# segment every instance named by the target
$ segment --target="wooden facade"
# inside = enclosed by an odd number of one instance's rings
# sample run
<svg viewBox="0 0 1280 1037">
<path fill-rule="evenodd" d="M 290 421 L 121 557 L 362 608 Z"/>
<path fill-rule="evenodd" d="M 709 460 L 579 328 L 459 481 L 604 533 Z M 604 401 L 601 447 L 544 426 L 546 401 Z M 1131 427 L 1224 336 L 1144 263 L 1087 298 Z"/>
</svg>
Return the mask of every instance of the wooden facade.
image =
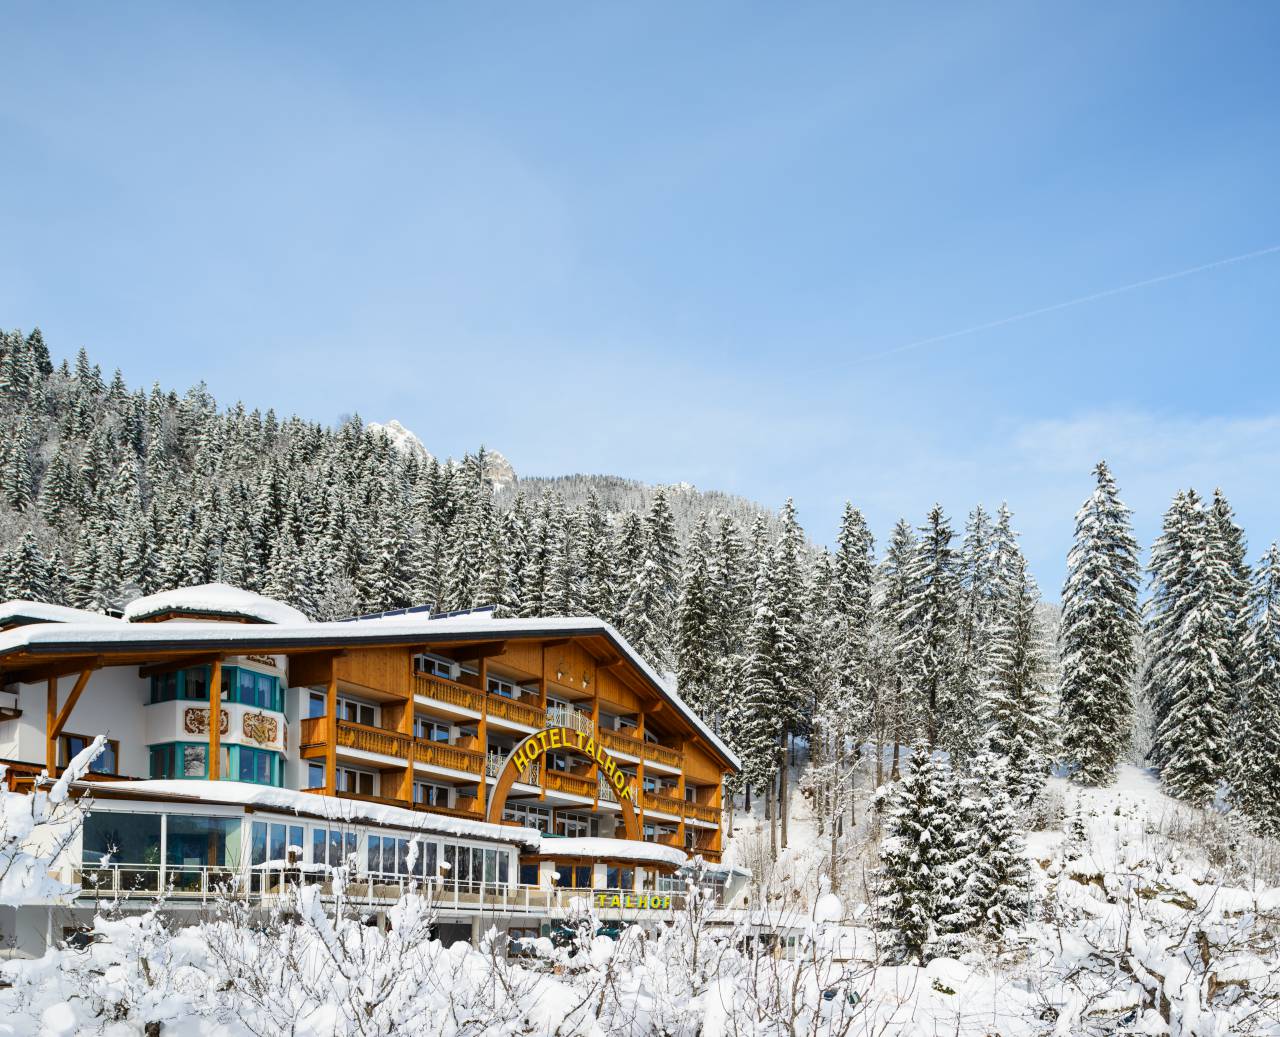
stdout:
<svg viewBox="0 0 1280 1037">
<path fill-rule="evenodd" d="M 256 654 L 284 658 L 286 687 L 300 690 L 287 723 L 301 790 L 483 820 L 506 747 L 543 728 L 572 728 L 592 739 L 628 772 L 640 832 L 651 829 L 650 839 L 719 861 L 722 848 L 721 814 L 724 778 L 736 763 L 603 626 L 585 621 L 581 630 L 539 630 L 535 620 L 516 630 L 492 620 L 451 636 L 443 622 L 438 633 L 425 622 L 417 635 L 391 625 L 383 637 L 374 623 L 327 624 L 302 638 L 294 627 L 276 633 L 270 624 L 236 624 L 236 634 L 220 644 L 216 623 L 174 624 L 175 638 L 94 638 L 80 630 L 63 644 L 52 638 L 0 652 L 0 678 L 5 683 L 48 682 L 44 765 L 56 773 L 58 739 L 80 702 L 94 695 L 94 675 L 104 667 L 134 667 L 139 678 L 199 665 L 212 669 L 207 728 L 209 779 L 218 780 L 221 759 L 221 668 Z M 510 804 L 533 809 L 555 826 L 563 815 L 598 821 L 604 835 L 622 838 L 621 808 L 597 761 L 549 754 L 510 784 Z M 341 787 L 344 767 L 377 776 L 373 792 Z M 447 790 L 447 801 L 426 801 L 415 793 L 416 782 Z M 369 706 L 368 714 L 345 715 L 340 707 L 352 701 Z M 58 679 L 73 676 L 74 688 L 59 702 Z M 311 773 L 324 773 L 322 785 L 305 780 Z"/>
</svg>

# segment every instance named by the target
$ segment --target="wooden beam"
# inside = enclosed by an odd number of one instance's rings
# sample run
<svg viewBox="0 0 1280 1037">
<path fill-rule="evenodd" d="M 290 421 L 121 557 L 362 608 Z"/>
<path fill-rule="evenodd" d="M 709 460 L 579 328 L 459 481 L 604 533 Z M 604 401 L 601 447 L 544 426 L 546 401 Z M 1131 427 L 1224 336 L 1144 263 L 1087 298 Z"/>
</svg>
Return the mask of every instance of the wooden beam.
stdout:
<svg viewBox="0 0 1280 1037">
<path fill-rule="evenodd" d="M 326 700 L 327 732 L 325 750 L 325 794 L 332 796 L 336 794 L 336 750 L 338 723 L 337 708 L 337 684 L 336 667 L 331 663 L 326 689 Z"/>
<path fill-rule="evenodd" d="M 4 683 L 14 683 L 31 684 L 80 673 L 87 668 L 92 669 L 100 668 L 104 661 L 103 656 L 83 656 L 76 658 L 62 660 L 58 662 L 7 672 L 4 676 Z"/>
<path fill-rule="evenodd" d="M 55 739 L 61 734 L 70 715 L 72 710 L 85 689 L 94 669 L 87 669 L 81 672 L 66 701 L 57 714 L 52 734 Z"/>
<path fill-rule="evenodd" d="M 222 698 L 221 687 L 222 660 L 220 656 L 212 660 L 210 678 L 209 699 L 208 765 L 207 770 L 209 780 L 216 781 L 221 780 L 221 761 L 220 757 L 221 737 L 220 727 Z"/>
<path fill-rule="evenodd" d="M 222 659 L 222 654 L 206 654 L 190 656 L 165 662 L 141 666 L 138 672 L 140 678 L 162 675 L 194 667 L 209 665 Z"/>
<path fill-rule="evenodd" d="M 58 678 L 51 675 L 47 680 L 46 709 L 46 768 L 49 776 L 54 777 L 57 773 L 57 744 L 53 731 L 56 722 L 57 708 Z"/>
<path fill-rule="evenodd" d="M 478 785 L 478 804 L 481 817 L 485 815 L 488 797 L 487 772 L 488 745 L 487 740 L 487 709 L 489 693 L 487 687 L 487 655 L 478 656 L 480 693 L 482 697 L 478 730 L 479 749 L 482 755 L 482 767 Z M 544 756 L 543 763 L 545 769 L 546 760 Z"/>
<path fill-rule="evenodd" d="M 544 641 L 542 644 L 543 648 L 550 648 L 559 647 L 570 643 L 571 639 L 569 638 L 558 638 Z"/>
</svg>

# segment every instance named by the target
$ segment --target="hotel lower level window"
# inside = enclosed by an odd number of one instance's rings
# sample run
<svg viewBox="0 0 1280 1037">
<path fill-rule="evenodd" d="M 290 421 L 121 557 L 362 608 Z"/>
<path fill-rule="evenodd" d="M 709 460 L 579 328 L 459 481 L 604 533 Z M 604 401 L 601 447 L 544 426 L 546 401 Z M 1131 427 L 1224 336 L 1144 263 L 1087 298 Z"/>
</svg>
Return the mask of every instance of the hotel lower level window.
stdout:
<svg viewBox="0 0 1280 1037">
<path fill-rule="evenodd" d="M 282 783 L 279 774 L 279 754 L 270 751 L 237 745 L 236 750 L 238 756 L 237 777 L 239 781 L 264 785 L 278 786 Z"/>
<path fill-rule="evenodd" d="M 114 740 L 107 740 L 96 758 L 91 762 L 89 769 L 91 773 L 106 774 L 118 774 L 119 742 Z M 75 756 L 92 744 L 93 739 L 85 736 L 65 734 L 61 736 L 61 758 L 60 766 L 67 766 Z"/>
</svg>

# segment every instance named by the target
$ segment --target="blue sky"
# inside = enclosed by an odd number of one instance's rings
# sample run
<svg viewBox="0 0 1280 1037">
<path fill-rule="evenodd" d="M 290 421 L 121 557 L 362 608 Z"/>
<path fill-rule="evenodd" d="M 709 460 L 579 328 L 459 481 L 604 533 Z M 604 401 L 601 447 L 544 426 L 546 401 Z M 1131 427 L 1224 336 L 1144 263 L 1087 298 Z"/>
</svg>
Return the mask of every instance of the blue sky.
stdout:
<svg viewBox="0 0 1280 1037">
<path fill-rule="evenodd" d="M 438 454 L 458 454 L 483 442 L 506 453 L 521 473 L 603 472 L 731 490 L 775 506 L 792 494 L 812 535 L 828 540 L 844 498 L 863 506 L 882 540 L 900 513 L 917 522 L 936 498 L 959 520 L 974 502 L 1010 501 L 1044 592 L 1056 598 L 1073 519 L 1099 455 L 1110 459 L 1146 544 L 1175 488 L 1222 485 L 1245 521 L 1255 553 L 1280 534 L 1280 252 L 899 353 L 896 347 L 1280 243 L 1280 9 L 1271 3 L 1183 4 L 1062 4 L 222 5 L 15 4 L 2 12 L 0 324 L 43 328 L 56 355 L 82 346 L 136 384 L 207 382 L 218 397 L 332 422 L 341 413 L 402 420 Z"/>
</svg>

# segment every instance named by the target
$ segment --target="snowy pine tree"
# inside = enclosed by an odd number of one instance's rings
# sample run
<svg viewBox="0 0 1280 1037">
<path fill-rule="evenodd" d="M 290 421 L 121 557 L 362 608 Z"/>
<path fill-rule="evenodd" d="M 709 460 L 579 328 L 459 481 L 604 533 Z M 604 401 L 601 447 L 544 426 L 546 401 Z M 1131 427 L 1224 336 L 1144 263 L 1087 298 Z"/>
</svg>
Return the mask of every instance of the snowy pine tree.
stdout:
<svg viewBox="0 0 1280 1037">
<path fill-rule="evenodd" d="M 1138 575 L 1137 548 L 1131 531 L 1129 511 L 1119 499 L 1116 484 L 1105 461 L 1095 467 L 1096 489 L 1077 514 L 1073 544 L 1068 556 L 1068 572 L 1063 592 L 1061 637 L 1062 669 L 1060 700 L 1063 749 L 1074 768 L 1074 779 L 1091 784 L 1109 784 L 1129 743 L 1133 708 L 1131 685 L 1134 675 L 1139 618 L 1137 599 Z"/>
</svg>

